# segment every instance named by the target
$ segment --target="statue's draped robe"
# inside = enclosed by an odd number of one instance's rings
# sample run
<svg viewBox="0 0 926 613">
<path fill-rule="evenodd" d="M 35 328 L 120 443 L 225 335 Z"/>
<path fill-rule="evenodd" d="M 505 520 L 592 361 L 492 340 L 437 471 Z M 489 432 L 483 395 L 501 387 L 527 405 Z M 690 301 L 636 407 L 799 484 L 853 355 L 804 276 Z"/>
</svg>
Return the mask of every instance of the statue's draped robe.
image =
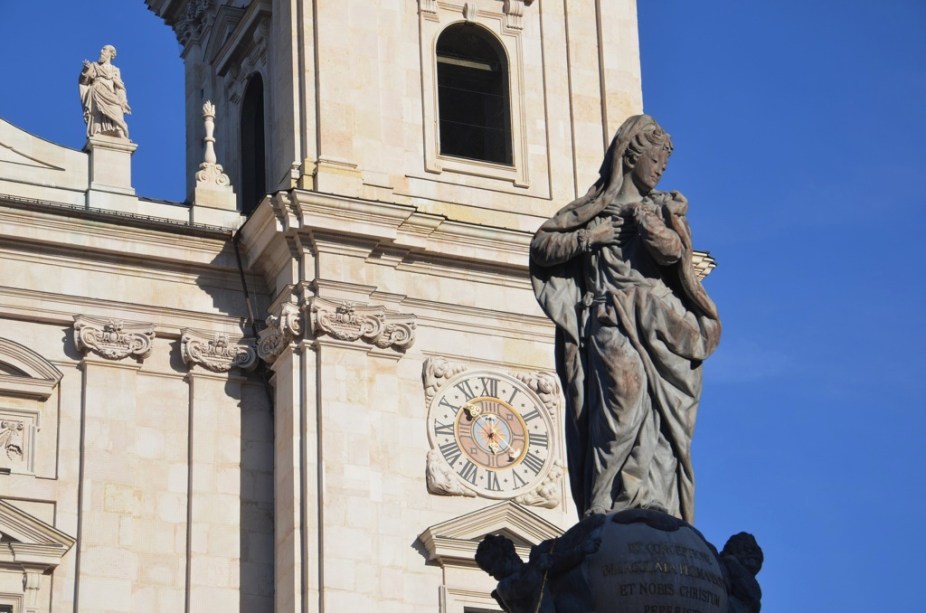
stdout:
<svg viewBox="0 0 926 613">
<path fill-rule="evenodd" d="M 684 217 L 687 204 L 675 195 L 654 192 L 642 202 L 625 205 L 616 213 L 632 220 L 638 231 L 619 245 L 584 250 L 581 233 L 607 221 L 609 170 L 615 155 L 621 155 L 617 135 L 603 166 L 602 178 L 587 195 L 564 208 L 539 229 L 531 245 L 531 275 L 537 300 L 556 325 L 556 360 L 567 403 L 566 431 L 567 455 L 573 498 L 581 514 L 655 505 L 689 522 L 693 521 L 693 481 L 690 448 L 702 382 L 701 363 L 718 346 L 721 328 L 715 307 L 693 271 L 690 231 Z"/>
<path fill-rule="evenodd" d="M 128 107 L 124 85 L 121 80 L 119 69 L 109 63 L 92 63 L 84 68 L 79 80 L 79 91 L 87 123 L 87 135 L 92 136 L 98 133 L 128 137 L 128 129 L 124 119 L 124 113 Z"/>
</svg>

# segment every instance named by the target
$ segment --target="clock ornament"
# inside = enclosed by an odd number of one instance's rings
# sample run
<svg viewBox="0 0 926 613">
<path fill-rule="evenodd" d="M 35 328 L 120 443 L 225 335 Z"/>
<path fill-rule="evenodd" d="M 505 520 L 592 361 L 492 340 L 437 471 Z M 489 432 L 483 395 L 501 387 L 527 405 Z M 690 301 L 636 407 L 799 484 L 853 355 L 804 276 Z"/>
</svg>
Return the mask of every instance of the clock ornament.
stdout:
<svg viewBox="0 0 926 613">
<path fill-rule="evenodd" d="M 431 451 L 428 456 L 428 488 L 431 493 L 447 495 L 476 495 L 496 499 L 517 499 L 544 506 L 556 506 L 560 492 L 555 482 L 562 471 L 553 468 L 558 456 L 558 443 L 552 414 L 558 394 L 546 394 L 544 399 L 536 390 L 556 386 L 554 378 L 542 373 L 518 377 L 488 369 L 467 369 L 441 359 L 429 359 L 425 366 L 425 388 L 429 407 L 427 424 Z M 533 493 L 542 483 L 545 496 L 538 496 Z"/>
</svg>

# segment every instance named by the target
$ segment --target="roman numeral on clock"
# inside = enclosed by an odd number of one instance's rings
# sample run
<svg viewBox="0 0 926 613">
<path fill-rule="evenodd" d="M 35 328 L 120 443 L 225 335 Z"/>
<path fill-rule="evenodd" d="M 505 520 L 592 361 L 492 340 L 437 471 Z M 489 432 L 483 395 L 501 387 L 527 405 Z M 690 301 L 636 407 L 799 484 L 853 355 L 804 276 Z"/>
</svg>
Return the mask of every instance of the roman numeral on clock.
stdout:
<svg viewBox="0 0 926 613">
<path fill-rule="evenodd" d="M 487 471 L 487 488 L 492 491 L 501 491 L 501 487 L 499 482 L 498 475 L 493 471 Z"/>
<path fill-rule="evenodd" d="M 535 409 L 531 411 L 522 415 L 525 422 L 529 422 L 540 417 L 539 410 Z"/>
<path fill-rule="evenodd" d="M 544 448 L 548 448 L 549 442 L 549 438 L 548 434 L 544 433 L 531 433 L 529 440 L 531 446 L 541 447 Z"/>
<path fill-rule="evenodd" d="M 475 486 L 476 484 L 476 477 L 478 470 L 476 465 L 466 460 L 464 467 L 459 473 L 462 478 L 468 482 Z"/>
<path fill-rule="evenodd" d="M 435 435 L 453 435 L 453 423 L 443 424 L 439 422 L 435 422 L 434 431 Z"/>
<path fill-rule="evenodd" d="M 499 380 L 489 377 L 480 377 L 480 381 L 483 389 L 482 394 L 485 396 L 498 397 L 498 386 Z"/>
<path fill-rule="evenodd" d="M 538 458 L 534 455 L 527 453 L 524 457 L 522 461 L 525 465 L 533 471 L 535 475 L 538 474 L 543 466 L 543 462 Z"/>
<path fill-rule="evenodd" d="M 476 397 L 476 393 L 475 393 L 469 380 L 464 380 L 454 385 L 465 397 L 466 401 L 469 401 Z"/>
<path fill-rule="evenodd" d="M 452 440 L 438 447 L 444 457 L 451 466 L 460 458 L 462 452 L 455 441 Z"/>
</svg>

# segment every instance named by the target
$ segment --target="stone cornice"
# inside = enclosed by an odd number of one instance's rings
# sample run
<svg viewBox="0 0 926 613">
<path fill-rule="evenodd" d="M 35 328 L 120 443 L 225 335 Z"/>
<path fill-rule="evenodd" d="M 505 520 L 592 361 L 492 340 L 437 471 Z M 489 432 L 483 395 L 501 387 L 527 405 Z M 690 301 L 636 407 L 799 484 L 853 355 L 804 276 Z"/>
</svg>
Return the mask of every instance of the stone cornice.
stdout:
<svg viewBox="0 0 926 613">
<path fill-rule="evenodd" d="M 90 352 L 108 360 L 121 360 L 130 356 L 141 361 L 151 354 L 154 335 L 154 325 L 149 323 L 134 323 L 121 320 L 91 317 L 76 315 L 74 326 L 74 337 L 76 349 L 85 353 Z"/>
<path fill-rule="evenodd" d="M 474 566 L 475 551 L 482 538 L 487 534 L 505 534 L 515 543 L 520 555 L 526 556 L 529 547 L 548 539 L 560 536 L 563 532 L 558 527 L 522 506 L 509 500 L 429 527 L 419 535 L 418 539 L 424 546 L 429 560 L 437 562 L 441 566 Z"/>
<path fill-rule="evenodd" d="M 207 370 L 218 373 L 230 371 L 234 366 L 244 370 L 251 370 L 257 365 L 257 355 L 253 339 L 242 339 L 238 341 L 230 341 L 228 335 L 220 333 L 210 334 L 203 333 L 188 329 L 183 329 L 181 337 L 181 354 L 185 363 L 199 366 Z"/>
<path fill-rule="evenodd" d="M 41 572 L 58 566 L 66 553 L 77 542 L 74 538 L 12 505 L 4 500 L 0 500 L 0 532 L 10 540 L 0 545 L 0 567 L 32 571 L 37 570 Z"/>
</svg>

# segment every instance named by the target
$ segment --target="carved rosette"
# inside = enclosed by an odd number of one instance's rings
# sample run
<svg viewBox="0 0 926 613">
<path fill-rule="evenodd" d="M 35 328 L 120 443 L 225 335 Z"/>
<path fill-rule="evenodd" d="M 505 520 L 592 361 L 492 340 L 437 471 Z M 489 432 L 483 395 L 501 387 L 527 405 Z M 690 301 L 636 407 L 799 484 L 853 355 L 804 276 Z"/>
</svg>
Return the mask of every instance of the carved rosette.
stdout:
<svg viewBox="0 0 926 613">
<path fill-rule="evenodd" d="M 413 345 L 415 338 L 415 315 L 391 313 L 381 306 L 366 306 L 343 301 L 332 301 L 317 297 L 311 297 L 308 302 L 308 308 L 311 318 L 312 332 L 316 337 L 325 334 L 339 340 L 350 341 L 362 340 L 382 349 L 391 347 L 398 351 L 404 351 Z"/>
<path fill-rule="evenodd" d="M 239 342 L 231 342 L 226 334 L 203 335 L 187 328 L 182 332 L 181 343 L 181 354 L 185 363 L 198 365 L 210 371 L 218 373 L 227 372 L 233 367 L 237 367 L 243 370 L 252 370 L 257 364 L 257 353 L 252 339 L 244 339 Z"/>
<path fill-rule="evenodd" d="M 266 319 L 266 328 L 258 332 L 257 354 L 260 358 L 268 363 L 272 363 L 289 344 L 303 332 L 302 320 L 299 307 L 294 303 L 283 303 L 272 313 Z"/>
<path fill-rule="evenodd" d="M 75 316 L 74 335 L 76 348 L 84 353 L 90 351 L 108 360 L 120 360 L 130 356 L 142 360 L 150 355 L 155 334 L 153 324 L 141 323 L 130 323 L 122 320 Z"/>
</svg>

